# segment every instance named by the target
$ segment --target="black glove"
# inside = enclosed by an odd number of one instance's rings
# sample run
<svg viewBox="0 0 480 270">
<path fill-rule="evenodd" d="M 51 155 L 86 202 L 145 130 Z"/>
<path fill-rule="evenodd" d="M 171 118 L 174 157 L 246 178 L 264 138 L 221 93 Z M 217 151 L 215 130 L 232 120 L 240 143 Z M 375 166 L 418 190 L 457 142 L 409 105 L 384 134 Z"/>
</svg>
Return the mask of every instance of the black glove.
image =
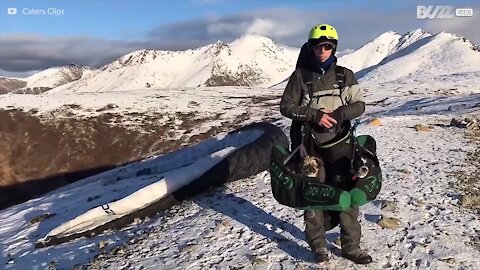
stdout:
<svg viewBox="0 0 480 270">
<path fill-rule="evenodd" d="M 333 119 L 334 118 L 337 122 L 336 126 L 337 125 L 341 126 L 342 124 L 346 119 L 345 120 L 345 115 L 342 109 L 343 106 L 342 106 L 332 112 L 330 115 Z"/>
<path fill-rule="evenodd" d="M 333 118 L 334 118 L 340 123 L 349 120 L 353 120 L 353 119 L 362 115 L 365 110 L 365 103 L 361 101 L 358 101 L 351 104 L 341 106 L 338 108 L 331 114 Z"/>
<path fill-rule="evenodd" d="M 320 110 L 317 110 L 317 114 L 316 115 L 314 124 L 318 125 L 318 124 L 323 116 L 324 114 L 325 113 Z"/>
</svg>

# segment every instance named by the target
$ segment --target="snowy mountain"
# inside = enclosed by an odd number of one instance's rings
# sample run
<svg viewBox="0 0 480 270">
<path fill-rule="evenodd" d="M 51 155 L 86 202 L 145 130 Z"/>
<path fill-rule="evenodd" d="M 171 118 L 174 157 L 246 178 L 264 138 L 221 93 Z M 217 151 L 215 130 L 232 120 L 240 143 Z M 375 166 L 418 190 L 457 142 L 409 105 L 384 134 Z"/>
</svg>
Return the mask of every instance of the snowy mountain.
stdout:
<svg viewBox="0 0 480 270">
<path fill-rule="evenodd" d="M 338 64 L 353 70 L 364 85 L 371 84 L 378 84 L 388 81 L 399 81 L 403 84 L 411 84 L 419 87 L 425 84 L 431 85 L 436 83 L 440 87 L 446 81 L 454 81 L 460 85 L 466 85 L 480 75 L 480 50 L 478 46 L 465 38 L 443 32 L 433 35 L 418 29 L 402 35 L 390 31 L 383 34 L 354 52 L 339 57 Z M 288 79 L 272 87 L 276 89 L 285 88 Z"/>
<path fill-rule="evenodd" d="M 93 72 L 93 69 L 86 67 L 82 67 L 75 64 L 71 64 L 66 66 L 52 67 L 34 74 L 32 76 L 25 78 L 14 78 L 0 77 L 0 95 L 3 88 L 3 93 L 9 92 L 20 93 L 34 93 L 36 94 L 44 92 L 56 87 L 78 80 L 92 72 Z"/>
<path fill-rule="evenodd" d="M 369 68 L 360 71 L 358 75 L 362 80 L 377 81 L 401 81 L 404 83 L 424 83 L 434 81 L 441 84 L 443 81 L 460 80 L 464 80 L 480 76 L 480 51 L 477 46 L 468 40 L 449 33 L 442 32 L 433 36 L 428 36 L 418 40 L 388 56 L 378 64 Z"/>
<path fill-rule="evenodd" d="M 27 83 L 27 87 L 31 88 L 38 87 L 46 87 L 53 88 L 79 79 L 83 76 L 85 76 L 94 71 L 93 69 L 86 67 L 82 67 L 75 64 L 71 64 L 67 66 L 56 67 L 50 68 L 37 73 L 27 78 L 26 79 Z"/>
<path fill-rule="evenodd" d="M 219 42 L 191 50 L 179 51 L 143 50 L 130 53 L 121 57 L 115 61 L 102 67 L 98 70 L 73 83 L 54 89 L 51 93 L 64 91 L 77 92 L 91 92 L 148 88 L 218 86 L 238 85 L 249 86 L 268 86 L 280 82 L 290 75 L 294 66 L 299 50 L 282 46 L 266 37 L 253 35 L 246 35 L 230 43 Z"/>
<path fill-rule="evenodd" d="M 356 72 L 375 65 L 379 63 L 388 56 L 404 49 L 419 40 L 432 35 L 420 29 L 417 29 L 402 35 L 392 31 L 389 31 L 379 36 L 353 52 L 339 57 L 338 62 L 339 64 L 348 68 L 355 72 Z"/>
<path fill-rule="evenodd" d="M 19 78 L 15 78 L 3 77 L 4 76 L 0 77 L 0 94 L 3 94 L 11 92 L 24 87 L 27 85 L 27 82 Z"/>
<path fill-rule="evenodd" d="M 352 51 L 349 49 L 337 53 L 336 55 L 338 59 L 337 63 L 342 66 L 349 68 L 356 73 L 357 78 L 376 67 L 389 56 L 401 51 L 404 53 L 411 52 L 415 50 L 411 45 L 414 44 L 420 44 L 416 42 L 422 40 L 427 43 L 427 38 L 432 36 L 431 34 L 426 32 L 421 29 L 417 29 L 402 35 L 392 31 L 385 32 L 360 48 Z M 271 87 L 278 89 L 285 88 L 288 81 L 288 77 L 285 81 Z M 410 48 L 408 50 L 402 51 L 407 48 Z"/>
</svg>

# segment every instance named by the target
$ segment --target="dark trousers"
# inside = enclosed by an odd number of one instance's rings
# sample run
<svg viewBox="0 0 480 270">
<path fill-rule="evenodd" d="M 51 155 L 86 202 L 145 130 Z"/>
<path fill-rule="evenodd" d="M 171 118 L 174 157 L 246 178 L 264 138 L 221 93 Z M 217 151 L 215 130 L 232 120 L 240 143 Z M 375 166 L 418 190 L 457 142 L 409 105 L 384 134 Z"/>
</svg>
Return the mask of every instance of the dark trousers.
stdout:
<svg viewBox="0 0 480 270">
<path fill-rule="evenodd" d="M 345 211 L 325 211 L 319 210 L 309 211 L 305 211 L 304 218 L 306 226 L 305 230 L 306 240 L 310 247 L 314 250 L 321 248 L 326 248 L 325 232 L 335 227 L 340 223 L 341 244 L 342 252 L 347 253 L 355 252 L 360 249 L 361 227 L 358 219 L 359 211 L 359 207 L 352 207 Z M 350 171 L 350 161 L 352 157 L 352 149 L 351 144 L 341 143 L 328 150 L 318 148 L 310 142 L 308 151 L 311 155 L 320 156 L 324 159 L 326 174 L 326 182 L 331 185 L 341 188 L 348 191 L 353 188 L 355 184 L 352 179 Z"/>
<path fill-rule="evenodd" d="M 333 211 L 325 211 L 319 210 L 309 211 L 305 211 L 304 218 L 306 226 L 305 230 L 306 240 L 312 250 L 314 250 L 327 247 L 326 243 L 325 232 L 335 227 L 340 224 L 341 243 L 342 251 L 345 253 L 349 253 L 360 249 L 361 227 L 358 218 L 359 211 L 358 207 L 353 207 L 343 212 Z"/>
</svg>

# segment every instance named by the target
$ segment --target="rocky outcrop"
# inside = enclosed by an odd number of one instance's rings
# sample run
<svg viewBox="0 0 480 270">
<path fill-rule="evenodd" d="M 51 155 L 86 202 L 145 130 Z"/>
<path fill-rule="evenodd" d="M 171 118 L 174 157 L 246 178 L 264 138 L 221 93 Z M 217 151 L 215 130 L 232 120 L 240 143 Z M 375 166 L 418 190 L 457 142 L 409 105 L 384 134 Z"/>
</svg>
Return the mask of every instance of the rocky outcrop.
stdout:
<svg viewBox="0 0 480 270">
<path fill-rule="evenodd" d="M 254 86 L 262 83 L 268 80 L 261 75 L 261 72 L 254 69 L 247 65 L 241 65 L 238 67 L 238 71 L 234 72 L 228 70 L 220 65 L 215 65 L 212 69 L 212 76 L 205 81 L 205 86 L 209 87 L 210 86 Z"/>
<path fill-rule="evenodd" d="M 26 86 L 28 84 L 25 81 L 17 79 L 2 77 L 0 77 L 0 94 L 5 94 L 22 88 Z"/>
<path fill-rule="evenodd" d="M 179 139 L 171 134 L 175 129 L 189 130 L 190 126 L 198 125 L 203 121 L 212 120 L 208 118 L 190 120 L 188 115 L 176 114 L 177 118 L 184 120 L 179 126 L 174 122 L 168 122 L 164 124 L 157 124 L 164 115 L 150 116 L 142 115 L 142 126 L 137 129 L 132 129 L 121 125 L 124 115 L 115 114 L 106 112 L 98 116 L 84 119 L 73 118 L 70 108 L 77 108 L 74 103 L 63 107 L 52 114 L 58 116 L 51 119 L 40 118 L 35 116 L 36 112 L 25 112 L 18 110 L 0 110 L 0 168 L 0 209 L 26 200 L 72 182 L 130 162 L 136 161 L 157 153 L 166 153 L 185 145 L 193 144 L 231 128 L 234 123 L 212 128 L 207 132 L 195 135 L 185 136 Z"/>
</svg>

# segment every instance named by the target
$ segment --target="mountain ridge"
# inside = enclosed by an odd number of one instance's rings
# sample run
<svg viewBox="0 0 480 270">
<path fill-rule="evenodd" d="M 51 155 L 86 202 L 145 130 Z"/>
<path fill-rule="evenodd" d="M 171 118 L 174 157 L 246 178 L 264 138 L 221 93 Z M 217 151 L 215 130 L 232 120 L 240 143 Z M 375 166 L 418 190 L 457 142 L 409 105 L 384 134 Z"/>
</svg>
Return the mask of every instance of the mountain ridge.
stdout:
<svg viewBox="0 0 480 270">
<path fill-rule="evenodd" d="M 65 66 L 49 68 L 24 79 L 16 78 L 0 77 L 0 93 L 26 93 L 37 94 L 45 92 L 53 93 L 64 92 L 96 92 L 153 88 L 160 89 L 167 88 L 225 86 L 237 86 L 284 87 L 294 67 L 300 49 L 284 46 L 269 38 L 258 35 L 247 34 L 229 43 L 220 40 L 198 48 L 179 51 L 141 49 L 128 53 L 97 69 L 83 67 L 73 64 Z M 455 49 L 461 58 L 468 60 L 472 56 L 467 46 L 475 52 L 480 51 L 479 47 L 469 40 L 446 32 L 441 32 L 434 35 L 419 28 L 402 34 L 389 30 L 352 52 L 346 49 L 338 59 L 338 64 L 353 70 L 358 77 L 373 78 L 373 73 L 366 77 L 367 74 L 378 68 L 385 71 L 384 65 L 399 58 L 405 57 L 419 49 L 439 36 L 444 36 L 443 42 L 448 43 L 454 40 L 462 41 L 466 44 L 458 43 L 453 47 L 464 47 L 460 50 Z M 447 46 L 430 46 L 432 55 L 440 56 L 442 52 L 438 50 Z M 436 58 L 423 55 L 426 60 Z M 415 58 L 409 57 L 411 61 L 418 62 Z"/>
</svg>

